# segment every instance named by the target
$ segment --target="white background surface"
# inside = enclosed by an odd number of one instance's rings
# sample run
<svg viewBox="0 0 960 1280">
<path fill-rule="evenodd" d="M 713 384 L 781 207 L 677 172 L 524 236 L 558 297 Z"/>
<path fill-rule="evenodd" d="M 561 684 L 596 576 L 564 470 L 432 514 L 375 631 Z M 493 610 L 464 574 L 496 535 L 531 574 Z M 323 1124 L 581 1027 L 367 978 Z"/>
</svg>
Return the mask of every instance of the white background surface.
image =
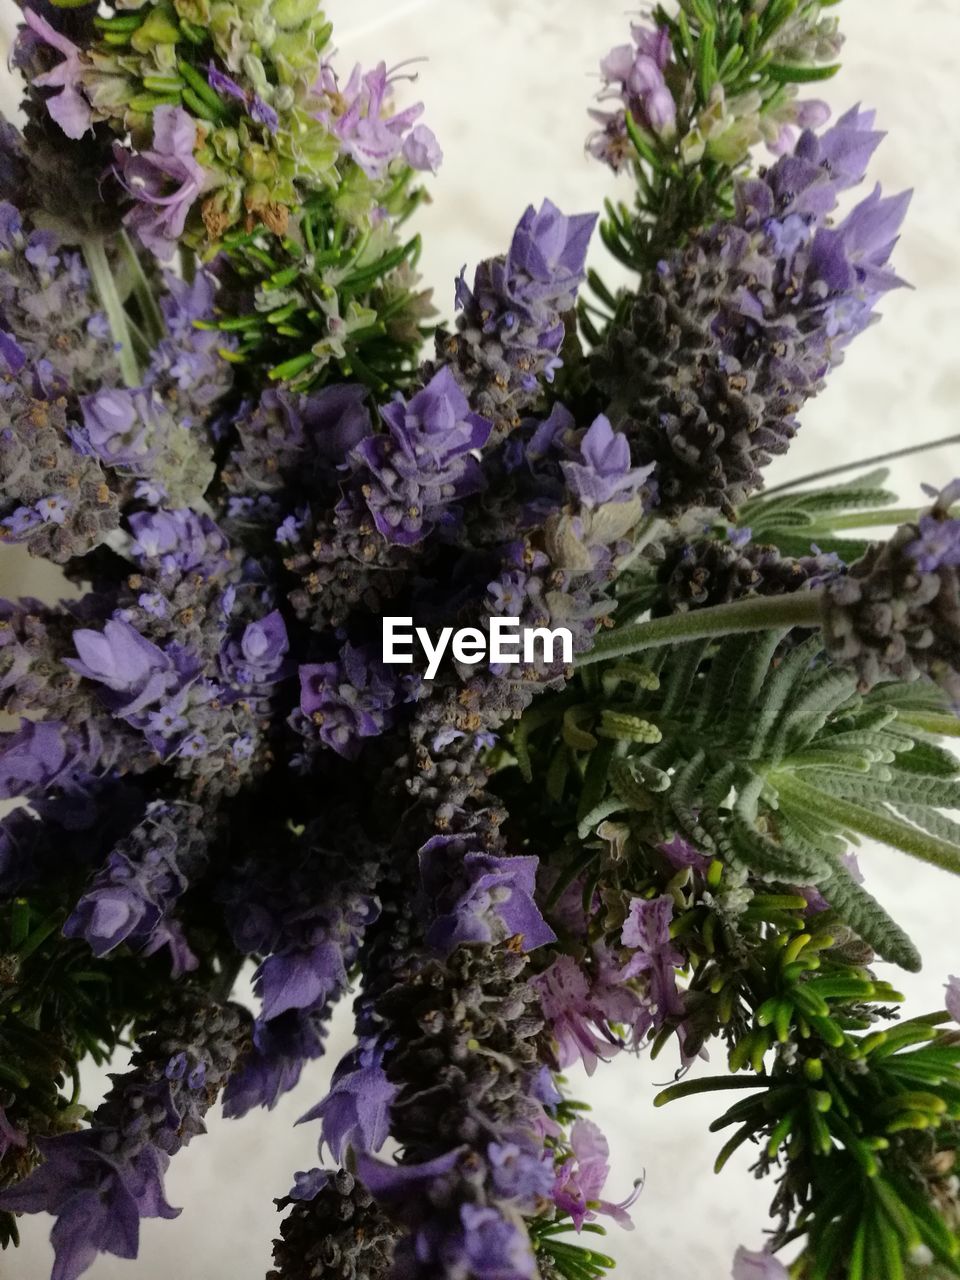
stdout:
<svg viewBox="0 0 960 1280">
<path fill-rule="evenodd" d="M 426 56 L 416 91 L 446 152 L 432 207 L 422 215 L 425 272 L 442 311 L 449 315 L 453 277 L 462 265 L 502 250 L 524 205 L 548 195 L 569 213 L 598 208 L 613 181 L 582 153 L 588 99 L 596 89 L 596 61 L 627 36 L 622 0 L 329 0 L 327 11 L 337 25 L 341 67 Z M 956 106 L 956 51 L 960 44 L 959 0 L 849 0 L 840 8 L 848 38 L 845 70 L 825 90 L 838 112 L 858 100 L 877 107 L 890 133 L 873 170 L 891 192 L 911 185 L 917 193 L 895 264 L 917 291 L 892 295 L 884 303 L 885 321 L 860 338 L 823 397 L 804 414 L 804 429 L 791 457 L 772 470 L 770 481 L 960 430 L 960 319 L 960 118 Z M 614 1166 L 607 1192 L 619 1199 L 639 1174 L 647 1175 L 630 1236 L 613 1227 L 607 1245 L 624 1280 L 726 1280 L 737 1243 L 759 1246 L 771 1189 L 748 1175 L 749 1153 L 741 1152 L 719 1179 L 710 1172 L 719 1141 L 705 1132 L 715 1106 L 689 1101 L 655 1112 L 649 1103 L 655 1084 L 669 1079 L 675 1063 L 666 1056 L 657 1064 L 625 1057 L 578 1085 L 611 1141 Z M 315 1165 L 316 1126 L 293 1129 L 293 1121 L 317 1100 L 350 1032 L 346 1016 L 334 1024 L 330 1057 L 307 1071 L 299 1089 L 273 1112 L 230 1123 L 213 1116 L 209 1134 L 175 1158 L 168 1178 L 169 1200 L 185 1208 L 177 1221 L 144 1223 L 139 1264 L 101 1258 L 87 1274 L 91 1280 L 260 1280 L 267 1268 L 276 1216 L 270 1198 L 286 1193 L 293 1171 Z M 891 905 L 925 952 L 925 974 L 903 979 L 916 1011 L 939 1004 L 945 974 L 960 970 L 957 924 L 960 888 L 945 875 L 883 850 L 869 848 L 860 860 L 870 888 Z M 46 1280 L 50 1266 L 47 1219 L 25 1219 L 20 1253 L 0 1255 L 2 1280 Z M 940 484 L 960 473 L 960 447 L 901 463 L 895 475 L 904 499 L 914 500 L 921 479 Z M 26 576 L 8 551 L 0 560 L 2 594 L 36 589 L 35 568 Z M 91 1075 L 86 1101 L 95 1102 L 102 1080 Z M 595 245 L 593 260 L 603 268 L 603 250 Z"/>
</svg>

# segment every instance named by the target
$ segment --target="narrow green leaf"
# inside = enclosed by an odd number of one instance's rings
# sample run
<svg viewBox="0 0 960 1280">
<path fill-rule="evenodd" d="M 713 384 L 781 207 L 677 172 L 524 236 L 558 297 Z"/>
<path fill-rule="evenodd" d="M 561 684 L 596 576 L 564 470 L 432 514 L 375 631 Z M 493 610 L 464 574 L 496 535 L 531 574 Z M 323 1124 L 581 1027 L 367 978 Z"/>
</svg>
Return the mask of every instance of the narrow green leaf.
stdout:
<svg viewBox="0 0 960 1280">
<path fill-rule="evenodd" d="M 785 84 L 796 83 L 807 83 L 823 81 L 833 78 L 842 66 L 838 63 L 821 67 L 778 64 L 770 63 L 765 69 L 766 74 L 774 81 Z"/>
</svg>

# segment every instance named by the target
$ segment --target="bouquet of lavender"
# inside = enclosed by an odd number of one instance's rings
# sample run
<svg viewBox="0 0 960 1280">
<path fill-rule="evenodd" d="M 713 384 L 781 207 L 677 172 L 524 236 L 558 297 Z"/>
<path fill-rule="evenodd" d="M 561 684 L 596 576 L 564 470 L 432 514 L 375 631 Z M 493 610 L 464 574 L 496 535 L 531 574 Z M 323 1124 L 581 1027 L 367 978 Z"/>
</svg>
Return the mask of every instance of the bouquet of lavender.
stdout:
<svg viewBox="0 0 960 1280">
<path fill-rule="evenodd" d="M 408 228 L 442 152 L 419 107 L 396 104 L 397 71 L 338 68 L 316 0 L 25 0 L 14 60 L 24 79 L 24 129 L 0 125 L 0 520 L 3 539 L 63 567 L 64 602 L 0 601 L 0 709 L 15 716 L 0 743 L 0 1108 L 0 1242 L 15 1246 L 19 1213 L 54 1214 L 55 1280 L 76 1280 L 102 1252 L 134 1259 L 142 1217 L 171 1217 L 163 1175 L 218 1101 L 232 1118 L 275 1103 L 322 1052 L 333 1005 L 352 993 L 357 1040 L 312 1111 L 325 1167 L 299 1172 L 284 1199 L 271 1280 L 589 1280 L 607 1273 L 600 1217 L 628 1225 L 632 1195 L 606 1190 L 608 1143 L 569 1093 L 563 1070 L 676 1043 L 682 1068 L 657 1105 L 700 1091 L 736 1091 L 713 1128 L 731 1131 L 717 1166 L 748 1141 L 775 1185 L 768 1246 L 734 1260 L 736 1280 L 868 1280 L 960 1276 L 960 981 L 949 982 L 945 1010 L 899 1019 L 897 990 L 873 970 L 877 959 L 918 968 L 918 950 L 863 884 L 853 851 L 861 835 L 960 872 L 960 767 L 941 739 L 960 734 L 960 483 L 933 488 L 922 510 L 893 510 L 885 471 L 763 492 L 765 468 L 790 446 L 802 410 L 899 280 L 890 263 L 908 197 L 858 192 L 882 136 L 859 107 L 832 122 L 808 87 L 837 71 L 836 0 L 685 0 L 647 15 L 605 59 L 588 149 L 621 175 L 632 199 L 608 206 L 598 232 L 630 282 L 614 289 L 583 265 L 596 217 L 530 206 L 505 251 L 455 283 L 456 323 L 439 327 L 417 274 L 420 237 Z M 120 1042 L 134 1044 L 133 1060 L 93 1110 L 80 1100 L 78 1061 L 106 1061 Z M 230 999 L 245 964 L 254 969 L 255 1009 Z M 712 1041 L 713 1076 L 682 1077 Z M 857 534 L 887 524 L 884 544 Z"/>
</svg>

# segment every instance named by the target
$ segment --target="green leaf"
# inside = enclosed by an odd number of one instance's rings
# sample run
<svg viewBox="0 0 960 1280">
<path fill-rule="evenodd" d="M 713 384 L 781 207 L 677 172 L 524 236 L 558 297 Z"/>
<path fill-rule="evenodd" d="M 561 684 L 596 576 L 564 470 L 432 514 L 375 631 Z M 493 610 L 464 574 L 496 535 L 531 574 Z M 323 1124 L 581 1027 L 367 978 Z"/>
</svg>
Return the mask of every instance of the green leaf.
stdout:
<svg viewBox="0 0 960 1280">
<path fill-rule="evenodd" d="M 754 727 L 747 754 L 750 759 L 760 758 L 763 754 L 766 742 L 796 686 L 812 661 L 821 652 L 822 642 L 819 636 L 814 636 L 795 648 L 767 680 L 753 719 Z"/>
<path fill-rule="evenodd" d="M 802 686 L 788 704 L 768 752 L 775 758 L 784 750 L 792 750 L 811 741 L 823 726 L 829 715 L 837 711 L 856 692 L 857 676 L 846 670 L 828 668 Z"/>
<path fill-rule="evenodd" d="M 695 726 L 705 725 L 711 727 L 720 720 L 722 710 L 730 696 L 737 673 L 748 652 L 748 646 L 744 645 L 742 637 L 730 637 L 720 645 L 710 662 L 710 667 L 697 701 L 697 710 L 693 722 Z"/>
<path fill-rule="evenodd" d="M 815 788 L 807 783 L 812 773 L 806 772 L 802 781 L 797 777 L 780 777 L 778 786 L 800 804 L 807 804 L 819 813 L 831 818 L 840 826 L 857 832 L 956 874 L 960 874 L 960 847 L 910 826 L 882 807 L 872 808 L 826 791 L 819 785 Z"/>
<path fill-rule="evenodd" d="M 915 739 L 912 750 L 899 753 L 895 758 L 894 767 L 899 771 L 911 774 L 929 775 L 944 778 L 955 777 L 960 770 L 960 761 L 951 753 L 930 743 Z"/>
<path fill-rule="evenodd" d="M 661 709 L 662 716 L 669 719 L 683 709 L 687 703 L 688 697 L 710 642 L 709 640 L 697 640 L 679 647 L 678 655 L 672 657 L 670 672 L 664 687 L 664 697 Z"/>
<path fill-rule="evenodd" d="M 841 68 L 841 64 L 837 63 L 822 67 L 781 64 L 768 64 L 764 72 L 774 81 L 785 84 L 796 83 L 808 83 L 828 80 L 834 77 Z"/>
<path fill-rule="evenodd" d="M 922 967 L 920 954 L 908 936 L 891 918 L 880 904 L 863 887 L 857 883 L 842 865 L 838 865 L 831 876 L 819 885 L 820 892 L 842 921 L 852 929 L 882 957 L 911 972 L 917 972 Z"/>
<path fill-rule="evenodd" d="M 753 719 L 755 705 L 764 689 L 772 660 L 786 633 L 782 630 L 775 630 L 759 635 L 746 642 L 744 659 L 734 679 L 730 697 L 727 733 L 734 742 L 745 736 L 747 727 Z"/>
</svg>

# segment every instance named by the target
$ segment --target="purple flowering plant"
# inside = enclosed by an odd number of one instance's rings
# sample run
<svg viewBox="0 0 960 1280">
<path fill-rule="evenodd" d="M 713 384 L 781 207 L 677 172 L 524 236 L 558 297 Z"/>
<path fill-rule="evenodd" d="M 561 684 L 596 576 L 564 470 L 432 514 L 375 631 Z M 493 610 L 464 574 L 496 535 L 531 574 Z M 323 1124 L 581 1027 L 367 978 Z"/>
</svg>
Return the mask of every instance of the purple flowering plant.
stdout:
<svg viewBox="0 0 960 1280">
<path fill-rule="evenodd" d="M 955 736 L 960 696 L 960 480 L 935 485 L 917 510 L 896 509 L 883 472 L 764 489 L 766 470 L 796 437 L 804 408 L 901 281 L 892 263 L 910 198 L 862 186 L 883 135 L 860 106 L 836 118 L 803 87 L 834 74 L 840 39 L 829 1 L 682 0 L 678 13 L 658 5 L 604 58 L 588 151 L 633 185 L 633 203 L 609 204 L 597 237 L 630 274 L 617 290 L 586 264 L 598 217 L 531 203 L 505 248 L 454 282 L 451 324 L 439 324 L 416 272 L 421 240 L 405 230 L 443 156 L 405 67 L 339 70 L 326 17 L 311 1 L 78 7 L 26 1 L 13 59 L 23 79 L 24 131 L 0 121 L 0 541 L 63 569 L 62 600 L 0 600 L 0 818 L 0 1245 L 16 1245 L 21 1215 L 53 1214 L 54 1280 L 78 1280 L 102 1254 L 136 1258 L 143 1218 L 173 1218 L 164 1175 L 215 1105 L 231 1120 L 276 1104 L 324 1053 L 334 1007 L 352 995 L 356 1040 L 301 1118 L 318 1124 L 318 1167 L 296 1173 L 275 1242 L 273 1280 L 597 1280 L 610 1270 L 604 1224 L 643 1232 L 641 1181 L 616 1186 L 609 1142 L 571 1094 L 571 1077 L 626 1053 L 676 1054 L 679 1076 L 654 1102 L 738 1090 L 713 1128 L 732 1128 L 716 1167 L 749 1143 L 757 1175 L 776 1173 L 768 1240 L 732 1260 L 733 1276 L 816 1280 L 960 1275 L 960 981 L 948 978 L 943 1010 L 899 1020 L 900 994 L 877 963 L 919 968 L 919 951 L 873 894 L 861 836 L 960 873 L 960 765 L 941 740 Z M 562 629 L 570 643 L 519 665 L 496 658 L 390 661 L 380 642 L 384 614 L 484 639 L 513 619 L 524 641 Z M 134 1052 L 102 1101 L 82 1096 L 80 1061 L 107 1062 L 122 1043 Z M 889 525 L 885 541 L 848 536 Z"/>
</svg>

